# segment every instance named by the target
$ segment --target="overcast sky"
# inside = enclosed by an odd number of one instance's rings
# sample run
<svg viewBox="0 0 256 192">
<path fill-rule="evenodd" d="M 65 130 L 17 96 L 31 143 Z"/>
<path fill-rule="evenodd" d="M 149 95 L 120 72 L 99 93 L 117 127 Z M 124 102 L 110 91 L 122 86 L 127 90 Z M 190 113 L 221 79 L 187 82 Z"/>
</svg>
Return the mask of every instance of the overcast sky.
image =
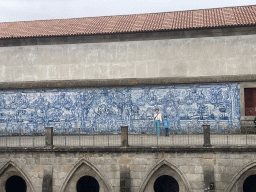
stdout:
<svg viewBox="0 0 256 192">
<path fill-rule="evenodd" d="M 0 0 L 0 22 L 26 21 L 35 20 L 57 19 L 66 18 L 92 17 L 99 16 L 119 15 L 144 13 L 165 12 L 200 9 L 211 8 L 235 6 L 250 5 L 256 5 L 256 0 Z"/>
</svg>

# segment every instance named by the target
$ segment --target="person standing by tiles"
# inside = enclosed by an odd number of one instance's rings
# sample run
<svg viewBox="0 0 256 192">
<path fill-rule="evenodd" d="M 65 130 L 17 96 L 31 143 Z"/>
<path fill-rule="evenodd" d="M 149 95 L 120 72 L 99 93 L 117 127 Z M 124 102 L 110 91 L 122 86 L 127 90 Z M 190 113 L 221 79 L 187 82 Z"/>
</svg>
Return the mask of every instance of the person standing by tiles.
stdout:
<svg viewBox="0 0 256 192">
<path fill-rule="evenodd" d="M 157 109 L 155 110 L 154 119 L 154 125 L 156 129 L 157 135 L 158 136 L 160 136 L 160 125 L 162 122 L 162 118 L 160 112 L 159 114 L 159 109 Z"/>
<path fill-rule="evenodd" d="M 169 125 L 169 120 L 167 120 L 167 116 L 165 116 L 162 124 L 164 125 L 165 131 L 165 136 L 168 137 L 169 137 L 169 129 L 168 131 Z"/>
</svg>

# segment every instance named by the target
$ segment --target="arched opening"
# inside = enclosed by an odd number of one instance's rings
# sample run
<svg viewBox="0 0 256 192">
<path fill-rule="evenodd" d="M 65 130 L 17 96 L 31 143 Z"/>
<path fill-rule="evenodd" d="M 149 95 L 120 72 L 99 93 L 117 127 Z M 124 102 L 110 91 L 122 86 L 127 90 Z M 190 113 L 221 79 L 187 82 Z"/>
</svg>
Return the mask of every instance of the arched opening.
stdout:
<svg viewBox="0 0 256 192">
<path fill-rule="evenodd" d="M 5 188 L 6 192 L 18 192 L 16 191 L 22 192 L 26 192 L 27 190 L 26 182 L 21 177 L 14 175 L 16 176 L 11 176 L 6 182 Z"/>
<path fill-rule="evenodd" d="M 64 180 L 61 189 L 59 190 L 63 192 L 78 191 L 76 192 L 83 191 L 87 191 L 98 192 L 100 191 L 109 192 L 113 191 L 113 188 L 104 176 L 93 164 L 88 161 L 84 159 L 81 159 L 72 167 Z M 85 188 L 86 186 L 86 189 L 82 189 Z"/>
<path fill-rule="evenodd" d="M 154 191 L 157 192 L 179 192 L 179 185 L 177 181 L 172 177 L 167 175 L 163 175 L 159 177 L 158 177 L 154 183 Z"/>
<path fill-rule="evenodd" d="M 99 187 L 100 189 L 98 181 L 94 178 L 90 176 L 84 176 L 82 177 L 78 180 L 76 187 L 77 191 L 78 192 L 99 192 Z"/>
<path fill-rule="evenodd" d="M 256 186 L 256 175 L 252 175 L 248 177 L 247 177 L 244 182 L 243 187 L 243 192 L 255 192 Z"/>
</svg>

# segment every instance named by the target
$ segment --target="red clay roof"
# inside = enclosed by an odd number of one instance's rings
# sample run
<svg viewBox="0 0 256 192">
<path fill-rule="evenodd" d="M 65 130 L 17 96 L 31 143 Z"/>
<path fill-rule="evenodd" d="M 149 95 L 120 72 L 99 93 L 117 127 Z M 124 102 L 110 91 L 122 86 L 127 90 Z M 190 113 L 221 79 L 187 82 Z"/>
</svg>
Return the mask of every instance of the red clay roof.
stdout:
<svg viewBox="0 0 256 192">
<path fill-rule="evenodd" d="M 0 23 L 0 38 L 34 37 L 51 36 L 81 35 L 96 34 L 128 33 L 135 32 L 157 31 L 166 30 L 198 29 L 199 28 L 218 28 L 230 26 L 245 26 L 256 25 L 256 5 L 252 5 L 250 6 L 230 7 L 198 10 L 156 13 L 127 15 L 113 16 L 95 17 L 83 18 L 65 19 L 45 20 L 35 21 L 13 22 Z"/>
</svg>

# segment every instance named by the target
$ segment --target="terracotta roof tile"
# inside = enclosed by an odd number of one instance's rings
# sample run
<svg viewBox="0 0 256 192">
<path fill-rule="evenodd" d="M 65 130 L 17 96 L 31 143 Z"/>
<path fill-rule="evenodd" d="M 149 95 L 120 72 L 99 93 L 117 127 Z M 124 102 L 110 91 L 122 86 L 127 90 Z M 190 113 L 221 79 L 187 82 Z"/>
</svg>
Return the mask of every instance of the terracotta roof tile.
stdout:
<svg viewBox="0 0 256 192">
<path fill-rule="evenodd" d="M 174 12 L 171 13 L 165 13 L 165 16 L 163 20 L 162 29 L 171 29 L 173 26 L 175 16 L 174 18 Z"/>
<path fill-rule="evenodd" d="M 256 5 L 251 5 L 249 6 L 231 7 L 210 9 L 186 11 L 183 11 L 160 13 L 125 15 L 114 16 L 96 17 L 85 18 L 63 19 L 50 20 L 30 21 L 14 22 L 0 23 L 0 38 L 32 37 L 47 36 L 58 36 L 86 34 L 106 34 L 111 33 L 134 32 L 150 31 L 169 30 L 178 30 L 187 29 L 206 28 L 251 25 L 256 25 Z"/>
</svg>

